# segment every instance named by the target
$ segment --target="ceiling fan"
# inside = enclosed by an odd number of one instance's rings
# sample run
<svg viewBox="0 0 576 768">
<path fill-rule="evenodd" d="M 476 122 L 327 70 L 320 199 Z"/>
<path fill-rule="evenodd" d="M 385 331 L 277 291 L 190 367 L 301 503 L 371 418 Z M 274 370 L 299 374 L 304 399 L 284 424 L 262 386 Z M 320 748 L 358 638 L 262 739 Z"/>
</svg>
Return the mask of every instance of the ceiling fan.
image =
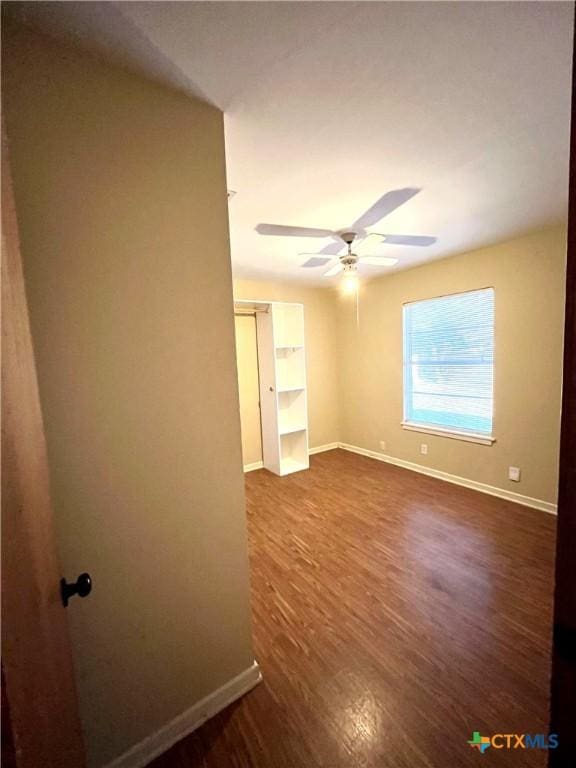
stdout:
<svg viewBox="0 0 576 768">
<path fill-rule="evenodd" d="M 382 196 L 346 230 L 337 231 L 325 229 L 259 223 L 255 229 L 260 235 L 301 237 L 332 238 L 331 242 L 315 254 L 303 254 L 311 257 L 301 266 L 307 268 L 324 266 L 338 255 L 338 261 L 323 275 L 328 278 L 343 271 L 351 289 L 357 278 L 358 265 L 391 266 L 397 262 L 396 258 L 365 253 L 367 244 L 373 245 L 380 244 L 415 246 L 430 246 L 436 242 L 437 237 L 427 236 L 383 234 L 366 231 L 385 217 L 419 193 L 421 189 L 408 187 L 390 191 Z M 359 256 L 353 253 L 351 247 L 355 240 L 361 245 L 362 252 Z M 341 253 L 345 246 L 347 251 Z"/>
</svg>

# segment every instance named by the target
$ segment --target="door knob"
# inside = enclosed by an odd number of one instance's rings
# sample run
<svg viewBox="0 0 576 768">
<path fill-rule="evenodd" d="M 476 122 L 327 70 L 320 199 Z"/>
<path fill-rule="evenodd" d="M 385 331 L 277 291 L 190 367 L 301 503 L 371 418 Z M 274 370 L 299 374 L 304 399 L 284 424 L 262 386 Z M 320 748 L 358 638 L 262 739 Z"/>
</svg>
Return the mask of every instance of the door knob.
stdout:
<svg viewBox="0 0 576 768">
<path fill-rule="evenodd" d="M 92 583 L 90 575 L 87 573 L 82 573 L 74 583 L 67 583 L 63 577 L 60 582 L 61 588 L 61 596 L 64 607 L 67 607 L 69 599 L 76 594 L 80 597 L 86 597 L 92 591 Z"/>
</svg>

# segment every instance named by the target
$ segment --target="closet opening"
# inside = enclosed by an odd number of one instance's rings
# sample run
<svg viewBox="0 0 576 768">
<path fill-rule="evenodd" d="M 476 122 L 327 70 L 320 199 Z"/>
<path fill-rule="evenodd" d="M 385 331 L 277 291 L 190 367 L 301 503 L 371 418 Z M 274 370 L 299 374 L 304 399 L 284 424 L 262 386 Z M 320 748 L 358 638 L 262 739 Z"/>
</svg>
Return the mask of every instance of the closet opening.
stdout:
<svg viewBox="0 0 576 768">
<path fill-rule="evenodd" d="M 260 384 L 259 375 L 256 309 L 251 307 L 240 307 L 235 305 L 234 313 L 235 329 L 236 357 L 238 382 L 242 448 L 242 459 L 245 472 L 263 467 L 262 444 L 262 424 L 260 408 Z"/>
<path fill-rule="evenodd" d="M 240 411 L 244 470 L 249 471 L 263 467 L 280 476 L 307 469 L 309 464 L 307 396 L 304 332 L 304 313 L 302 304 L 279 302 L 258 302 L 239 300 L 234 305 Z"/>
</svg>

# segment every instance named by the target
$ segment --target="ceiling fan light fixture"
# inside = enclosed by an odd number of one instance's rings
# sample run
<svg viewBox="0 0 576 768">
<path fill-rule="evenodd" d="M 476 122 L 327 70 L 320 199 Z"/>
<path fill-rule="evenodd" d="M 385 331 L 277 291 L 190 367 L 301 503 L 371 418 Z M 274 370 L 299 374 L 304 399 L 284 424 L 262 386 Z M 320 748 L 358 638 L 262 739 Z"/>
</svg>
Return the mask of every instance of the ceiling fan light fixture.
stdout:
<svg viewBox="0 0 576 768">
<path fill-rule="evenodd" d="M 358 289 L 358 272 L 355 264 L 345 265 L 341 284 L 342 292 L 346 295 L 352 295 L 357 293 Z"/>
</svg>

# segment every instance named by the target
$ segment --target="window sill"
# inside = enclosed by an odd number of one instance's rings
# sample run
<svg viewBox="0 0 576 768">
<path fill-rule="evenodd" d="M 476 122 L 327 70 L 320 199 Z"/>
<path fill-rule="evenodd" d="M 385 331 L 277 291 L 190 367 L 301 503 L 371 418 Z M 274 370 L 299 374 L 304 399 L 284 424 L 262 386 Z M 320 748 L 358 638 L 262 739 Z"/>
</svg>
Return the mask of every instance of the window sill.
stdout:
<svg viewBox="0 0 576 768">
<path fill-rule="evenodd" d="M 496 440 L 494 437 L 480 434 L 471 433 L 431 426 L 423 425 L 407 422 L 401 423 L 403 429 L 455 439 L 485 445 L 492 445 Z"/>
</svg>

